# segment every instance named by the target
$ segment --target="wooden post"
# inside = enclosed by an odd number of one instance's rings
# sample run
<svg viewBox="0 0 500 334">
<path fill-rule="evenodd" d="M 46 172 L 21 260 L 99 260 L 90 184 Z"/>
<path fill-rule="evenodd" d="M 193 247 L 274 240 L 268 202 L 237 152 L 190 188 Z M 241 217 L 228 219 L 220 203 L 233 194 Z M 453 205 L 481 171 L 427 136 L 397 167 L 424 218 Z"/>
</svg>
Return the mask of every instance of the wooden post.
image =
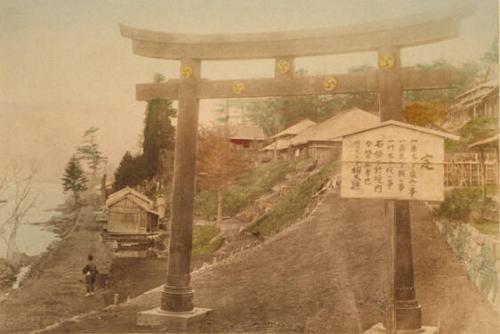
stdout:
<svg viewBox="0 0 500 334">
<path fill-rule="evenodd" d="M 389 306 L 389 319 L 386 324 L 396 325 L 388 330 L 417 330 L 421 328 L 421 308 L 416 299 L 414 287 L 412 248 L 409 200 L 386 201 L 386 224 L 392 225 L 394 235 L 393 272 L 393 284 L 392 295 L 394 295 L 394 305 Z M 378 77 L 379 85 L 380 121 L 394 120 L 402 121 L 403 99 L 403 89 L 401 77 L 401 53 L 399 48 L 390 46 L 379 49 L 378 54 L 379 75 Z"/>
<path fill-rule="evenodd" d="M 394 232 L 395 220 L 394 200 L 385 200 L 385 213 L 386 227 L 388 247 L 388 263 L 389 281 L 388 298 L 386 314 L 385 325 L 388 334 L 392 334 L 395 333 L 396 324 L 395 321 L 395 311 L 394 307 L 395 303 L 394 286 L 394 272 L 395 236 Z"/>
<path fill-rule="evenodd" d="M 401 75 L 401 62 L 400 49 L 395 47 L 384 47 L 379 50 L 378 55 L 378 64 L 380 69 L 378 77 L 379 89 L 379 104 L 380 112 L 379 116 L 381 121 L 395 120 L 399 121 L 403 120 L 402 114 L 403 106 L 403 89 Z"/>
<path fill-rule="evenodd" d="M 480 147 L 479 157 L 478 176 L 478 181 L 481 185 L 481 197 L 483 201 L 486 199 L 486 159 L 484 151 L 484 149 Z"/>
<path fill-rule="evenodd" d="M 193 201 L 195 186 L 195 171 L 199 100 L 197 96 L 197 84 L 200 77 L 201 61 L 192 59 L 182 59 L 181 64 L 181 76 L 179 88 L 179 94 L 178 119 L 176 135 L 174 169 L 171 216 L 171 229 L 170 233 L 167 281 L 162 289 L 161 300 L 161 309 L 165 311 L 178 312 L 184 312 L 193 310 L 193 291 L 190 284 L 190 274 L 193 220 Z"/>
</svg>

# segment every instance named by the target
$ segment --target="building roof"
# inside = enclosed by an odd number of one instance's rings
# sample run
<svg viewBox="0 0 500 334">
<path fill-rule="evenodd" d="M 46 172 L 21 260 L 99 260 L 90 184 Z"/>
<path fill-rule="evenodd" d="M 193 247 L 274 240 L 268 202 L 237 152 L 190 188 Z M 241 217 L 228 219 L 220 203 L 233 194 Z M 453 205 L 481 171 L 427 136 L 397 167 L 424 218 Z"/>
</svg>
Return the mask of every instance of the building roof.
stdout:
<svg viewBox="0 0 500 334">
<path fill-rule="evenodd" d="M 120 201 L 125 198 L 127 198 L 145 210 L 151 213 L 158 215 L 158 213 L 152 209 L 153 205 L 153 201 L 144 195 L 140 193 L 129 187 L 126 187 L 110 195 L 106 201 L 106 205 L 108 208 L 112 206 Z"/>
<path fill-rule="evenodd" d="M 499 146 L 499 134 L 497 134 L 495 135 L 487 138 L 473 143 L 467 146 L 470 148 L 485 146 Z"/>
<path fill-rule="evenodd" d="M 317 125 L 317 123 L 312 121 L 308 119 L 304 119 L 280 132 L 271 137 L 273 138 L 273 139 L 285 136 L 292 135 L 298 135 L 299 133 L 312 126 Z"/>
<path fill-rule="evenodd" d="M 493 93 L 498 91 L 498 79 L 494 79 L 479 85 L 457 96 L 455 99 L 458 102 L 449 107 L 451 111 L 468 107 L 473 106 L 479 103 L 484 99 L 489 96 Z"/>
<path fill-rule="evenodd" d="M 406 123 L 393 120 L 382 122 L 374 126 L 369 127 L 348 133 L 344 134 L 343 137 L 347 137 L 356 134 L 376 129 L 386 127 L 392 127 L 394 126 L 406 128 L 411 130 L 416 131 L 430 135 L 455 140 L 459 140 L 460 137 L 447 132 L 439 131 L 423 127 L 413 125 Z"/>
<path fill-rule="evenodd" d="M 288 139 L 281 139 L 279 138 L 273 142 L 260 150 L 263 151 L 271 151 L 278 150 L 278 151 L 286 149 L 290 146 L 290 140 Z"/>
<path fill-rule="evenodd" d="M 348 133 L 358 131 L 371 126 L 374 126 L 380 123 L 379 117 L 358 108 L 350 108 L 352 109 L 345 110 L 325 121 L 321 123 L 306 129 L 295 137 L 290 140 L 290 146 L 302 145 L 314 141 L 340 141 L 342 136 Z"/>
</svg>

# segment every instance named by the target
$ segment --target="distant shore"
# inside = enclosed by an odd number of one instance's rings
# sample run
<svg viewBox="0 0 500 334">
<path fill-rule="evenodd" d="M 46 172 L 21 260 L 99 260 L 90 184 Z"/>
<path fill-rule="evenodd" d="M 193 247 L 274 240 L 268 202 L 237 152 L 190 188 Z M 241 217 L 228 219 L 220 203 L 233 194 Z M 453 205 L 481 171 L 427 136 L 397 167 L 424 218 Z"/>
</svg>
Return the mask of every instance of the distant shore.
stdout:
<svg viewBox="0 0 500 334">
<path fill-rule="evenodd" d="M 34 275 L 35 272 L 43 269 L 44 258 L 57 247 L 61 240 L 68 232 L 74 224 L 79 210 L 74 208 L 66 200 L 59 204 L 53 209 L 45 209 L 44 212 L 52 212 L 57 214 L 52 216 L 46 221 L 39 221 L 22 223 L 21 226 L 35 226 L 39 227 L 41 231 L 51 232 L 55 235 L 43 251 L 37 254 L 29 255 L 21 250 L 14 260 L 9 262 L 4 259 L 0 259 L 0 293 L 7 293 L 12 289 L 21 288 L 24 280 Z"/>
</svg>

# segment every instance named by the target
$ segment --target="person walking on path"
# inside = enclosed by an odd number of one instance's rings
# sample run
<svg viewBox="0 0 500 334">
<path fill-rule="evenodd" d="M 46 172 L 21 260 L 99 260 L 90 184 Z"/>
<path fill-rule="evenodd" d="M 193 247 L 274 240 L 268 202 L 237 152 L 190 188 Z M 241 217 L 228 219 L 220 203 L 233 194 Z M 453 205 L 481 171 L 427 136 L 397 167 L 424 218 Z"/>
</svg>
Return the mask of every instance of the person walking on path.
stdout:
<svg viewBox="0 0 500 334">
<path fill-rule="evenodd" d="M 87 258 L 88 258 L 88 261 L 82 271 L 85 276 L 86 286 L 86 290 L 87 292 L 85 296 L 89 296 L 94 295 L 94 286 L 96 279 L 97 274 L 98 272 L 96 264 L 93 261 L 93 257 L 90 253 Z"/>
</svg>

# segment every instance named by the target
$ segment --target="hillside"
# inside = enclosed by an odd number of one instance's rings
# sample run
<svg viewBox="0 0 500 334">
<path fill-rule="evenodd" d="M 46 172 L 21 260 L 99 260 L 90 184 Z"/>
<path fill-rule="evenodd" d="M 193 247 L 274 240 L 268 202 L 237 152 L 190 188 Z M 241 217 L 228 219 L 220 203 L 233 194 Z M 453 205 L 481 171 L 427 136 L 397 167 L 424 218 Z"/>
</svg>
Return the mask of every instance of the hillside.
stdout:
<svg viewBox="0 0 500 334">
<path fill-rule="evenodd" d="M 258 246 L 193 274 L 196 306 L 214 308 L 206 321 L 190 328 L 190 332 L 216 333 L 220 332 L 345 333 L 358 333 L 381 320 L 384 306 L 387 276 L 387 252 L 382 201 L 343 199 L 331 191 L 308 219 L 292 226 Z M 440 324 L 444 333 L 499 333 L 497 315 L 471 284 L 451 251 L 433 224 L 428 210 L 422 203 L 413 203 L 412 210 L 417 298 L 423 307 L 423 320 L 425 324 Z M 130 302 L 85 318 L 78 322 L 66 322 L 51 332 L 74 332 L 83 331 L 100 333 L 109 332 L 152 332 L 151 328 L 135 327 L 135 312 L 158 306 L 159 292 L 155 291 L 135 299 Z"/>
</svg>

